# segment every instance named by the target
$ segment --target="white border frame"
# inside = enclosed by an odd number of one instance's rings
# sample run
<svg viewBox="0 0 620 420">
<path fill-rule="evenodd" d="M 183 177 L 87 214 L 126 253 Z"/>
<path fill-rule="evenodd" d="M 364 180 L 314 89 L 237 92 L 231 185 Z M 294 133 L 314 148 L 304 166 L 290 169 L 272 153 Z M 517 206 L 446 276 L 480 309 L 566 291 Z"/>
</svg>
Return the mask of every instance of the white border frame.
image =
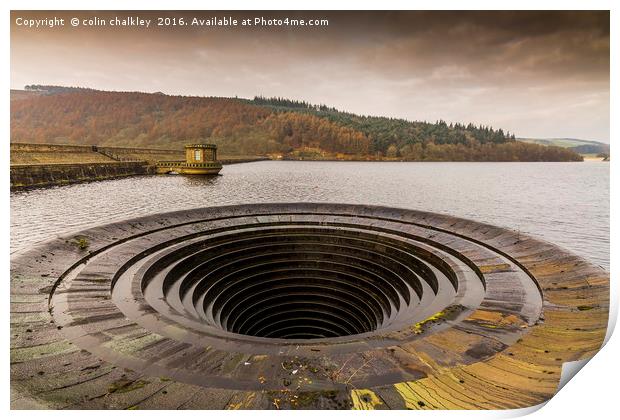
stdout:
<svg viewBox="0 0 620 420">
<path fill-rule="evenodd" d="M 10 35 L 9 10 L 237 10 L 338 10 L 354 8 L 364 10 L 559 10 L 611 10 L 611 85 L 610 114 L 618 116 L 618 75 L 620 71 L 618 64 L 618 31 L 620 11 L 617 2 L 604 0 L 566 0 L 562 1 L 544 0 L 499 1 L 483 0 L 432 0 L 422 1 L 384 0 L 375 2 L 364 0 L 353 2 L 326 0 L 299 0 L 294 2 L 279 0 L 196 1 L 186 0 L 167 1 L 161 0 L 142 1 L 136 0 L 91 0 L 87 2 L 75 0 L 9 0 L 1 3 L 5 13 L 2 28 L 2 55 L 5 63 L 10 63 Z M 554 418 L 571 419 L 605 419 L 611 417 L 615 411 L 620 364 L 615 355 L 620 354 L 620 345 L 617 336 L 610 336 L 617 317 L 618 305 L 617 282 L 612 278 L 612 304 L 607 345 L 553 398 L 541 409 L 533 412 L 529 418 L 538 419 Z M 378 412 L 286 412 L 282 415 L 313 419 L 317 416 L 358 418 L 372 415 L 392 418 L 405 415 L 439 418 L 476 419 L 520 416 L 532 411 L 524 410 L 482 412 L 442 411 L 406 413 L 400 411 Z M 3 68 L 5 86 L 2 104 L 3 137 L 2 146 L 0 179 L 5 190 L 4 197 L 9 194 L 9 118 L 10 66 L 5 64 Z M 9 307 L 10 299 L 8 275 L 0 284 L 5 303 L 1 317 L 6 339 L 3 356 L 4 376 L 1 390 L 5 409 L 9 412 Z M 8 199 L 2 201 L 1 214 L 3 219 L 0 261 L 4 273 L 9 274 L 9 217 L 10 205 Z M 122 417 L 163 419 L 168 416 L 212 415 L 208 413 L 184 412 L 173 413 L 162 411 L 136 412 L 113 413 Z M 616 219 L 612 218 L 610 222 L 611 247 L 610 264 L 613 275 L 618 259 L 619 231 Z M 614 154 L 611 165 L 610 215 L 619 210 L 617 189 L 618 171 Z M 254 417 L 258 419 L 268 418 L 279 413 L 268 411 L 247 412 L 220 412 L 212 414 L 229 418 Z M 77 419 L 85 416 L 84 412 L 57 411 L 39 413 L 49 418 Z M 619 132 L 619 119 L 610 118 L 610 140 L 617 137 Z M 39 414 L 26 411 L 11 411 L 10 416 L 17 418 L 30 418 Z M 94 411 L 86 414 L 97 419 L 102 419 L 112 414 L 105 411 Z"/>
</svg>

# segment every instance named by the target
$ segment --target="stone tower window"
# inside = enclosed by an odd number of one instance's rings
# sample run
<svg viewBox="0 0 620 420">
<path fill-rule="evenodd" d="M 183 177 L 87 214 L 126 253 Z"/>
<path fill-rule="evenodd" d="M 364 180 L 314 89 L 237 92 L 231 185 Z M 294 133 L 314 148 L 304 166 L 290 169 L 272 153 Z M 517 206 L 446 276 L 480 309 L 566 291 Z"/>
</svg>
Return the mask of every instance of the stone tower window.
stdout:
<svg viewBox="0 0 620 420">
<path fill-rule="evenodd" d="M 201 150 L 194 150 L 194 159 L 197 161 L 201 161 Z"/>
</svg>

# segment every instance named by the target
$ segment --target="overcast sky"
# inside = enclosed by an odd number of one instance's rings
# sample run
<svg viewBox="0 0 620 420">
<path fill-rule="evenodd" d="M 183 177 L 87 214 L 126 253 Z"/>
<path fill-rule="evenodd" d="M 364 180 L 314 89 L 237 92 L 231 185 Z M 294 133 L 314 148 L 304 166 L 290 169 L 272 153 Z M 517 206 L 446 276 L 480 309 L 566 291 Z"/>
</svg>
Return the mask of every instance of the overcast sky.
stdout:
<svg viewBox="0 0 620 420">
<path fill-rule="evenodd" d="M 28 84 L 49 84 L 88 87 L 105 90 L 123 90 L 206 96 L 280 96 L 324 104 L 356 113 L 432 121 L 443 119 L 449 122 L 470 122 L 504 128 L 521 137 L 571 137 L 609 142 L 609 12 L 347 12 L 217 12 L 12 12 L 11 45 L 11 87 L 19 89 Z M 261 27 L 157 27 L 154 20 L 149 28 L 71 27 L 69 18 L 99 17 L 103 19 L 126 15 L 155 20 L 157 16 L 182 17 L 189 23 L 192 17 L 233 16 L 239 20 L 257 17 L 328 18 L 329 26 L 307 28 Z M 65 25 L 52 28 L 27 28 L 16 24 L 16 18 L 38 18 L 65 17 Z"/>
</svg>

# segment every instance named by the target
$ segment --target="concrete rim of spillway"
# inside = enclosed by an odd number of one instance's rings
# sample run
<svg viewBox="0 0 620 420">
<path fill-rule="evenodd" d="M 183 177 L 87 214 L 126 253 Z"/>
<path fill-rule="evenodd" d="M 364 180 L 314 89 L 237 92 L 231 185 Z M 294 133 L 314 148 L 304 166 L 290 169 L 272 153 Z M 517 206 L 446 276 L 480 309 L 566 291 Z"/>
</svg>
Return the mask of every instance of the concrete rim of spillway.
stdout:
<svg viewBox="0 0 620 420">
<path fill-rule="evenodd" d="M 609 302 L 609 273 L 555 245 L 510 230 L 446 215 L 389 207 L 320 203 L 274 203 L 202 208 L 154 215 L 100 226 L 47 241 L 11 256 L 11 384 L 15 394 L 12 407 L 93 408 L 455 408 L 467 409 L 518 408 L 536 405 L 554 396 L 563 363 L 591 357 L 602 345 L 607 325 Z"/>
</svg>

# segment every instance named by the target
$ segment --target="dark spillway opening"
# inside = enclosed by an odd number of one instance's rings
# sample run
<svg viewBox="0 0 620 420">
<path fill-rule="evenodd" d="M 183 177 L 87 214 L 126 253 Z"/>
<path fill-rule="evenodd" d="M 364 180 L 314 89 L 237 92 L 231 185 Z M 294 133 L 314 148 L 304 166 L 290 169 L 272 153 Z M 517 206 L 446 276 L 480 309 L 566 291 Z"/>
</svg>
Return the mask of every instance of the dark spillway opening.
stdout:
<svg viewBox="0 0 620 420">
<path fill-rule="evenodd" d="M 332 271 L 337 268 L 332 264 L 326 264 L 330 267 L 318 268 L 302 264 L 294 266 L 284 264 L 280 267 L 274 267 L 272 274 L 266 276 L 262 275 L 246 280 L 239 291 L 227 298 L 223 305 L 213 305 L 221 326 L 229 331 L 241 334 L 261 337 L 305 339 L 313 338 L 334 337 L 359 334 L 375 330 L 382 322 L 391 309 L 389 300 L 377 292 L 361 287 L 356 287 L 357 278 Z"/>
<path fill-rule="evenodd" d="M 393 237 L 360 230 L 320 225 L 274 227 L 240 229 L 177 249 L 153 266 L 152 271 L 165 272 L 163 287 L 167 299 L 183 306 L 181 310 L 198 318 L 203 322 L 232 333 L 258 337 L 300 340 L 349 336 L 376 331 L 390 324 L 405 307 L 408 311 L 421 302 L 425 290 L 437 290 L 437 279 L 426 255 L 421 254 L 412 244 Z M 170 293 L 179 293 L 177 298 L 169 299 Z"/>
</svg>

